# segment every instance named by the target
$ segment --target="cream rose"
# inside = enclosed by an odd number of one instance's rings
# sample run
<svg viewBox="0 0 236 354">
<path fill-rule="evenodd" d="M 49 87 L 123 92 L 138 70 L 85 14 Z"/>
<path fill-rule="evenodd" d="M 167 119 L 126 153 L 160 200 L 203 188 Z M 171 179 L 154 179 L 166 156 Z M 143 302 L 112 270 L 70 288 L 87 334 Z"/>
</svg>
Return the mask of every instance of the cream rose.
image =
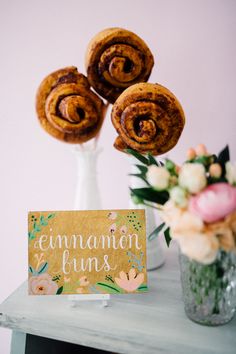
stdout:
<svg viewBox="0 0 236 354">
<path fill-rule="evenodd" d="M 225 166 L 226 168 L 226 178 L 231 185 L 236 185 L 236 163 L 234 164 L 232 164 L 232 163 L 228 161 Z"/>
<path fill-rule="evenodd" d="M 181 187 L 185 188 L 191 193 L 195 194 L 199 192 L 206 186 L 207 182 L 205 173 L 205 169 L 203 165 L 198 163 L 187 163 L 182 166 L 182 167 L 179 174 L 179 183 Z"/>
<path fill-rule="evenodd" d="M 159 167 L 155 165 L 150 165 L 152 166 L 149 166 L 146 177 L 147 177 L 147 181 L 149 182 L 151 186 L 158 190 L 163 190 L 167 189 L 169 185 L 170 173 L 163 167 Z"/>
<path fill-rule="evenodd" d="M 176 186 L 172 188 L 170 192 L 170 197 L 175 203 L 181 207 L 186 207 L 188 203 L 186 190 L 178 186 Z"/>
<path fill-rule="evenodd" d="M 47 273 L 43 273 L 43 274 L 36 276 L 32 276 L 29 280 L 29 294 L 32 295 L 55 295 L 58 289 L 58 286 L 56 282 L 54 281 L 52 281 L 52 277 L 48 274 Z"/>
</svg>

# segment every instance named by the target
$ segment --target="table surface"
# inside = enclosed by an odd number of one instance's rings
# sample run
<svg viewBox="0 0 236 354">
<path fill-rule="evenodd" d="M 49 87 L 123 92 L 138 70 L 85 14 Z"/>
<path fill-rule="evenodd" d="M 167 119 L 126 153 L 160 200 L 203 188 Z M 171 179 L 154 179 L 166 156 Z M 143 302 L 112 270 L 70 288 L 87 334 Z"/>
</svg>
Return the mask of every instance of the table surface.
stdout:
<svg viewBox="0 0 236 354">
<path fill-rule="evenodd" d="M 217 327 L 207 327 L 196 324 L 189 320 L 185 315 L 181 295 L 181 288 L 177 252 L 177 248 L 173 245 L 167 254 L 166 264 L 161 268 L 148 273 L 149 292 L 145 294 L 121 295 L 113 295 L 108 308 L 102 308 L 98 303 L 90 302 L 80 302 L 77 308 L 71 308 L 66 296 L 27 296 L 27 282 L 23 284 L 0 305 L 0 326 L 14 330 L 51 338 L 119 353 L 142 353 L 149 354 L 167 353 L 204 354 L 209 353 L 220 354 L 235 353 L 236 343 L 236 317 L 228 324 Z"/>
</svg>

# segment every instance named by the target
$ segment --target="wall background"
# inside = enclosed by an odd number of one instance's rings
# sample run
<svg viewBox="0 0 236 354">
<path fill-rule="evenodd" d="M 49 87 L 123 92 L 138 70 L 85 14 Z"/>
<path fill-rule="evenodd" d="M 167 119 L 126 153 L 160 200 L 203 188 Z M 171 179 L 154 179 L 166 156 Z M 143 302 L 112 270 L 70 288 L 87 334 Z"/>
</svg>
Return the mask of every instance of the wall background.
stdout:
<svg viewBox="0 0 236 354">
<path fill-rule="evenodd" d="M 35 94 L 37 87 L 46 74 L 59 68 L 70 65 L 75 65 L 84 73 L 84 55 L 88 41 L 100 30 L 107 27 L 120 26 L 134 31 L 146 41 L 155 56 L 156 63 L 149 82 L 159 82 L 174 92 L 182 104 L 186 114 L 187 122 L 184 132 L 177 146 L 169 153 L 170 157 L 180 162 L 187 148 L 201 142 L 206 142 L 210 151 L 217 152 L 229 142 L 232 156 L 236 161 L 236 107 L 235 103 L 236 81 L 236 2 L 232 0 L 137 0 L 101 1 L 57 0 L 25 1 L 0 0 L 0 79 L 0 125 L 0 200 L 1 222 L 0 265 L 0 303 L 27 277 L 27 210 L 69 209 L 73 207 L 73 201 L 76 178 L 75 161 L 70 145 L 64 144 L 52 138 L 41 129 L 36 118 L 34 107 Z M 124 155 L 116 151 L 112 146 L 116 135 L 108 115 L 101 134 L 100 144 L 105 150 L 100 157 L 98 169 L 104 208 L 124 208 L 128 206 L 128 181 L 129 163 Z M 0 329 L 0 354 L 8 354 L 10 346 L 10 330 Z"/>
</svg>

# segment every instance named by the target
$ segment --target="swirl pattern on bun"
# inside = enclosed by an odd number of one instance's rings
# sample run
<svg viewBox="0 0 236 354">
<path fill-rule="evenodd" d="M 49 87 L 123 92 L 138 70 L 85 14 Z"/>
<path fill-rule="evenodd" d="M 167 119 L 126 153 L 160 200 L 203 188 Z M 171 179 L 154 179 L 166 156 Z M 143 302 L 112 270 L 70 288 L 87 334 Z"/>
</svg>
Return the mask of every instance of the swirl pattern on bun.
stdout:
<svg viewBox="0 0 236 354">
<path fill-rule="evenodd" d="M 87 50 L 86 61 L 87 77 L 92 87 L 104 98 L 110 103 L 114 103 L 118 97 L 127 87 L 140 82 L 146 82 L 150 75 L 154 62 L 153 56 L 149 48 L 143 40 L 133 32 L 120 28 L 110 28 L 104 30 L 99 33 L 91 40 Z"/>
<path fill-rule="evenodd" d="M 49 134 L 58 139 L 70 143 L 82 143 L 87 141 L 96 136 L 102 125 L 104 112 L 104 106 L 103 102 L 95 93 L 90 90 L 90 86 L 86 77 L 78 72 L 76 67 L 68 67 L 56 71 L 47 76 L 42 82 L 38 89 L 36 97 L 36 110 L 41 125 Z"/>
<path fill-rule="evenodd" d="M 165 153 L 171 149 L 176 145 L 184 127 L 185 122 L 185 118 L 183 110 L 177 98 L 166 88 L 158 84 L 144 83 L 140 83 L 130 87 L 123 92 L 116 101 L 112 110 L 112 122 L 117 131 L 118 135 L 114 145 L 118 150 L 125 151 L 128 147 L 141 153 L 151 153 L 154 155 L 159 155 Z"/>
</svg>

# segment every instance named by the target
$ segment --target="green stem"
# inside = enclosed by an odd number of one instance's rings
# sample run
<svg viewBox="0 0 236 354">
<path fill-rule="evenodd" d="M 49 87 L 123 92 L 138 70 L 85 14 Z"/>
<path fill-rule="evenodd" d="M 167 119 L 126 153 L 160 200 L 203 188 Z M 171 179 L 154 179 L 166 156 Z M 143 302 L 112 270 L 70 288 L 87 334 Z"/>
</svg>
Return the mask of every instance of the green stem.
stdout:
<svg viewBox="0 0 236 354">
<path fill-rule="evenodd" d="M 162 209 L 157 207 L 153 205 L 143 201 L 143 205 L 153 208 L 157 210 L 162 210 Z"/>
</svg>

